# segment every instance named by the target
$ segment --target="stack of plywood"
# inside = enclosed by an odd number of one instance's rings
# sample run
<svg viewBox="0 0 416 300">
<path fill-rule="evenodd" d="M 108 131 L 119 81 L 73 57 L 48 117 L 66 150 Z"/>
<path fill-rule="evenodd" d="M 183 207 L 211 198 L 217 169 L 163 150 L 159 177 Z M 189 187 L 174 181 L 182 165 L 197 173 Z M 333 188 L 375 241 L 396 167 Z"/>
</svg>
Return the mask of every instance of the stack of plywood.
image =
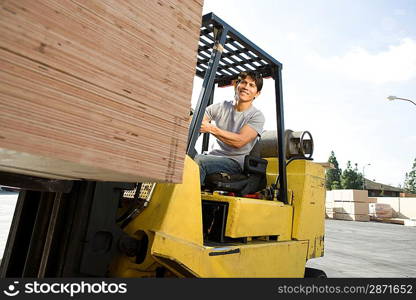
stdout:
<svg viewBox="0 0 416 300">
<path fill-rule="evenodd" d="M 393 211 L 392 207 L 388 204 L 378 203 L 369 203 L 369 213 L 370 217 L 379 218 L 392 218 L 393 216 Z"/>
<path fill-rule="evenodd" d="M 377 203 L 377 198 L 375 197 L 368 197 L 368 203 Z"/>
<path fill-rule="evenodd" d="M 325 213 L 326 218 L 328 218 L 332 219 L 334 216 L 334 201 L 333 192 L 335 191 L 326 191 L 325 211 Z"/>
<path fill-rule="evenodd" d="M 407 198 L 401 198 L 399 199 L 400 207 L 399 212 L 401 217 L 404 218 L 412 219 L 416 220 L 416 198 L 411 198 L 405 197 Z"/>
<path fill-rule="evenodd" d="M 111 0 L 91 1 L 20 0 L 0 2 L 0 171 L 8 171 L 51 178 L 82 179 L 114 181 L 142 181 L 181 182 L 186 148 L 193 80 L 195 69 L 203 0 L 183 1 L 178 0 L 160 1 L 131 0 L 119 1 Z"/>
<path fill-rule="evenodd" d="M 416 219 L 416 198 L 404 197 L 375 197 L 373 201 L 378 204 L 382 204 L 389 205 L 392 211 L 392 218 Z"/>
<path fill-rule="evenodd" d="M 416 196 L 416 194 L 412 193 L 408 193 L 404 192 L 402 193 L 401 193 L 398 195 L 402 198 L 411 197 L 411 198 L 415 198 Z"/>
<path fill-rule="evenodd" d="M 334 208 L 334 219 L 346 220 L 363 221 L 369 221 L 369 217 L 368 198 L 368 190 L 333 190 Z"/>
<path fill-rule="evenodd" d="M 390 215 L 390 217 L 386 216 L 383 218 L 396 218 L 400 217 L 400 198 L 396 197 L 377 197 L 376 200 L 374 207 L 371 208 L 371 212 L 375 213 L 380 212 L 378 213 L 383 213 L 386 215 Z"/>
<path fill-rule="evenodd" d="M 370 197 L 369 200 L 369 212 L 371 220 L 405 225 L 406 226 L 416 226 L 416 198 L 400 197 Z"/>
<path fill-rule="evenodd" d="M 386 218 L 394 218 L 401 217 L 400 214 L 400 198 L 396 197 L 377 197 L 375 202 L 370 208 L 370 215 L 375 217 Z"/>
</svg>

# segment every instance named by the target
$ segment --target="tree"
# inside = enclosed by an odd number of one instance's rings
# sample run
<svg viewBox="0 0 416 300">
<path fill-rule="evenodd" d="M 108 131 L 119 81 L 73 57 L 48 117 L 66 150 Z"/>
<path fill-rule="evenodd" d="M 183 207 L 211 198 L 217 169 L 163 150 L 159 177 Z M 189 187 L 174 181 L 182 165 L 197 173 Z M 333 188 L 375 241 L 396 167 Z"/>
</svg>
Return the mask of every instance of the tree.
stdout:
<svg viewBox="0 0 416 300">
<path fill-rule="evenodd" d="M 404 185 L 404 190 L 409 193 L 416 193 L 416 157 L 413 163 L 412 170 L 408 173 L 406 173 Z"/>
<path fill-rule="evenodd" d="M 334 165 L 334 169 L 328 169 L 326 173 L 326 181 L 325 185 L 327 190 L 337 189 L 341 189 L 341 174 L 342 172 L 337 161 L 334 151 L 331 151 L 331 154 L 328 160 L 328 162 L 333 164 Z"/>
<path fill-rule="evenodd" d="M 341 179 L 341 185 L 343 189 L 353 189 L 362 190 L 363 188 L 363 178 L 362 174 L 358 172 L 358 168 L 356 163 L 354 169 L 353 169 L 350 161 L 348 161 L 347 166 L 347 168 L 342 172 Z"/>
</svg>

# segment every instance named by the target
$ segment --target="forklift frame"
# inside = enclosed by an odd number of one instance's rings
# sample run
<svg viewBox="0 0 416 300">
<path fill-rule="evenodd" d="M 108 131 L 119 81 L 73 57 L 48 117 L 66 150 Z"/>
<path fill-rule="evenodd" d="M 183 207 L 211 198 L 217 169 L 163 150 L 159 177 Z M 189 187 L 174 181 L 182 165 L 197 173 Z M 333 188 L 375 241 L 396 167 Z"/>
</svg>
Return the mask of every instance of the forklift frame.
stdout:
<svg viewBox="0 0 416 300">
<path fill-rule="evenodd" d="M 213 13 L 210 13 L 203 16 L 199 42 L 196 75 L 203 79 L 202 87 L 189 130 L 187 153 L 193 159 L 197 153 L 195 149 L 195 145 L 199 136 L 199 132 L 206 108 L 213 102 L 215 83 L 219 86 L 224 86 L 231 85 L 233 80 L 237 79 L 239 74 L 244 71 L 257 71 L 263 78 L 272 77 L 275 81 L 275 93 L 278 148 L 279 190 L 280 200 L 286 204 L 288 203 L 287 194 L 287 183 L 285 155 L 284 122 L 283 104 L 282 83 L 282 64 L 253 43 Z M 209 134 L 204 134 L 203 141 L 203 150 L 207 150 L 209 141 Z"/>
</svg>

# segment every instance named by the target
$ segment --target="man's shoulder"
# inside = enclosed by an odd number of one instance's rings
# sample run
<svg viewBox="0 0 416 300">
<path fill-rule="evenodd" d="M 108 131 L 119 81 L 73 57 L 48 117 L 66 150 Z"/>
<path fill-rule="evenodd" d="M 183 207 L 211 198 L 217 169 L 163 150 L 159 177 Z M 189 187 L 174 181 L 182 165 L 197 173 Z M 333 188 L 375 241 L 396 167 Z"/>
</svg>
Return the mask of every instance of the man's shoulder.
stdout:
<svg viewBox="0 0 416 300">
<path fill-rule="evenodd" d="M 263 112 L 259 109 L 253 105 L 252 108 L 252 116 L 259 117 L 259 118 L 263 118 L 263 119 L 265 118 Z"/>
<path fill-rule="evenodd" d="M 221 102 L 218 104 L 224 107 L 228 107 L 226 108 L 232 107 L 233 109 L 234 105 L 234 104 L 232 100 L 225 100 Z"/>
<path fill-rule="evenodd" d="M 226 101 L 219 102 L 211 105 L 211 106 L 213 109 L 222 110 L 227 110 L 234 107 L 233 102 L 234 101 L 230 101 L 224 100 Z"/>
</svg>

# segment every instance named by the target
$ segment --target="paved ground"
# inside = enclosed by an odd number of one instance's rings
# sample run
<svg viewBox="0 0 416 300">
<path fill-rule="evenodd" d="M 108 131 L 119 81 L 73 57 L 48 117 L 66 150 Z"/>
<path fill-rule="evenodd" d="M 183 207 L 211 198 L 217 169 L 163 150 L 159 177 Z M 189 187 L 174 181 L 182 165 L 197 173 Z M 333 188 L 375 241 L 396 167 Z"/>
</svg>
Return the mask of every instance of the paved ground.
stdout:
<svg viewBox="0 0 416 300">
<path fill-rule="evenodd" d="M 326 219 L 325 256 L 308 262 L 308 266 L 324 270 L 329 277 L 352 277 L 356 278 L 369 277 L 381 278 L 416 277 L 416 227 L 408 227 L 401 225 L 389 224 L 374 222 L 358 222 Z M 17 193 L 12 193 L 0 191 L 0 258 L 2 257 L 16 202 Z"/>
<path fill-rule="evenodd" d="M 328 277 L 354 277 L 358 278 L 369 277 L 379 278 L 416 277 L 416 227 L 409 227 L 401 225 L 373 222 L 362 222 L 335 220 L 327 219 L 326 224 L 325 247 L 325 256 L 308 262 L 308 266 L 321 269 L 326 272 Z"/>
</svg>

